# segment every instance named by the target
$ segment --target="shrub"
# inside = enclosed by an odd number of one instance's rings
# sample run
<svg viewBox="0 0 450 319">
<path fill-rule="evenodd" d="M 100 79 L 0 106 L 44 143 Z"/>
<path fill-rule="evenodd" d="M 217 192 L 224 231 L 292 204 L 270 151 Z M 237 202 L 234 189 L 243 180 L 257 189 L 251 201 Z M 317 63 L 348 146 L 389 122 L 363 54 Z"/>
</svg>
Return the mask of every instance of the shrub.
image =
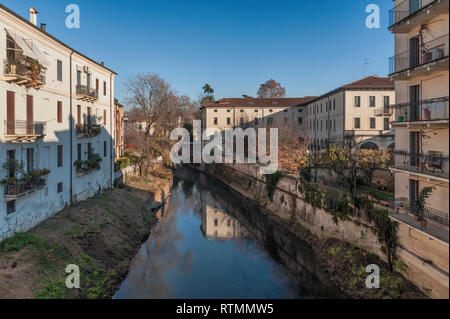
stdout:
<svg viewBox="0 0 450 319">
<path fill-rule="evenodd" d="M 120 169 L 123 169 L 128 167 L 131 166 L 131 159 L 128 157 L 122 157 L 118 160 L 120 164 Z"/>
<path fill-rule="evenodd" d="M 275 173 L 270 175 L 266 175 L 266 191 L 268 196 L 271 201 L 273 200 L 273 197 L 280 179 L 283 177 L 283 173 L 279 171 L 278 171 Z"/>
<path fill-rule="evenodd" d="M 0 243 L 0 250 L 7 252 L 13 252 L 21 250 L 23 248 L 28 245 L 31 245 L 37 248 L 45 245 L 44 241 L 40 238 L 33 235 L 29 233 L 17 233 L 11 238 L 7 239 Z"/>
</svg>

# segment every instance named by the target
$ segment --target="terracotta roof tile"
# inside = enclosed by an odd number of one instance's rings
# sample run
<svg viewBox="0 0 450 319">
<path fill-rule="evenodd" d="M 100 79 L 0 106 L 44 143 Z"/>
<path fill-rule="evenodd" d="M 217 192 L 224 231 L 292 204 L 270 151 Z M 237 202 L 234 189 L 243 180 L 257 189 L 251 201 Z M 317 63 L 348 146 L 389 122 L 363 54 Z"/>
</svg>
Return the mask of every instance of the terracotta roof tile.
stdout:
<svg viewBox="0 0 450 319">
<path fill-rule="evenodd" d="M 395 89 L 394 82 L 392 79 L 385 77 L 369 76 L 364 78 L 348 84 L 341 86 L 344 88 L 352 88 L 350 89 L 357 88 L 384 88 Z"/>
</svg>

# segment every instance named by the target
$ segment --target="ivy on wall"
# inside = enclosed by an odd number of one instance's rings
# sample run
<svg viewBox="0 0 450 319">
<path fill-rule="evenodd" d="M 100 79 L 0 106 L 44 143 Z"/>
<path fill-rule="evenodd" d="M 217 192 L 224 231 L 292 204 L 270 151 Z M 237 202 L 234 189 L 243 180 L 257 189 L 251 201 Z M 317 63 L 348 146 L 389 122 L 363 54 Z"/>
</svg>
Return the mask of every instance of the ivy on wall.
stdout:
<svg viewBox="0 0 450 319">
<path fill-rule="evenodd" d="M 273 197 L 276 190 L 278 184 L 280 180 L 283 176 L 283 173 L 279 171 L 276 172 L 276 173 L 268 175 L 266 175 L 266 191 L 270 201 L 273 201 Z"/>
</svg>

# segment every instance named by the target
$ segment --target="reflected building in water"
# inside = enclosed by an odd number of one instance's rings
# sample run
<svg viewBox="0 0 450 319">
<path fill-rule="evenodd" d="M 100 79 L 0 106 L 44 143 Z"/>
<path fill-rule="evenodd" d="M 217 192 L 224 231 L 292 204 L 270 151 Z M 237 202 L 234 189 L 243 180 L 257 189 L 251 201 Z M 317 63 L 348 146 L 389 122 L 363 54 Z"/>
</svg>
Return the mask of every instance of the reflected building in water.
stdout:
<svg viewBox="0 0 450 319">
<path fill-rule="evenodd" d="M 205 237 L 209 239 L 218 239 L 225 240 L 235 238 L 248 238 L 248 232 L 246 228 L 241 225 L 237 219 L 227 214 L 217 201 L 213 199 L 209 191 L 203 191 L 201 194 L 201 204 L 202 220 L 201 229 Z"/>
</svg>

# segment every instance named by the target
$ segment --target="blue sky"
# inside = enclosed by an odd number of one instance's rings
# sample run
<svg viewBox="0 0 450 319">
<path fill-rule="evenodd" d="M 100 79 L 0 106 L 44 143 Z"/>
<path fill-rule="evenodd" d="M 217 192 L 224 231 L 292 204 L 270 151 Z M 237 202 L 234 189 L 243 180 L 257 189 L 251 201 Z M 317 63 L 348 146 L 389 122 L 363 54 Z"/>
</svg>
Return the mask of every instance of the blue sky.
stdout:
<svg viewBox="0 0 450 319">
<path fill-rule="evenodd" d="M 108 67 L 119 73 L 116 83 L 116 97 L 123 99 L 126 95 L 124 82 L 135 74 L 143 72 L 156 73 L 169 82 L 178 94 L 186 94 L 196 99 L 205 83 L 209 83 L 216 91 L 216 98 L 229 97 L 239 97 L 243 94 L 255 96 L 260 84 L 271 78 L 281 82 L 290 97 L 322 94 L 345 83 L 363 78 L 365 59 L 369 63 L 366 67 L 366 75 L 373 74 L 386 77 L 388 69 L 388 57 L 393 54 L 393 37 L 387 29 L 388 11 L 393 5 L 392 0 L 317 0 L 311 1 L 221 0 L 156 0 L 136 1 L 78 0 L 66 1 L 44 0 L 1 0 L 3 4 L 25 17 L 29 17 L 27 9 L 32 6 L 39 10 L 38 23 L 46 23 L 48 32 L 97 61 L 104 61 Z M 65 25 L 65 7 L 71 3 L 78 4 L 81 12 L 81 29 L 67 29 Z M 369 29 L 365 27 L 366 6 L 373 3 L 379 5 L 381 12 L 381 29 Z"/>
</svg>

